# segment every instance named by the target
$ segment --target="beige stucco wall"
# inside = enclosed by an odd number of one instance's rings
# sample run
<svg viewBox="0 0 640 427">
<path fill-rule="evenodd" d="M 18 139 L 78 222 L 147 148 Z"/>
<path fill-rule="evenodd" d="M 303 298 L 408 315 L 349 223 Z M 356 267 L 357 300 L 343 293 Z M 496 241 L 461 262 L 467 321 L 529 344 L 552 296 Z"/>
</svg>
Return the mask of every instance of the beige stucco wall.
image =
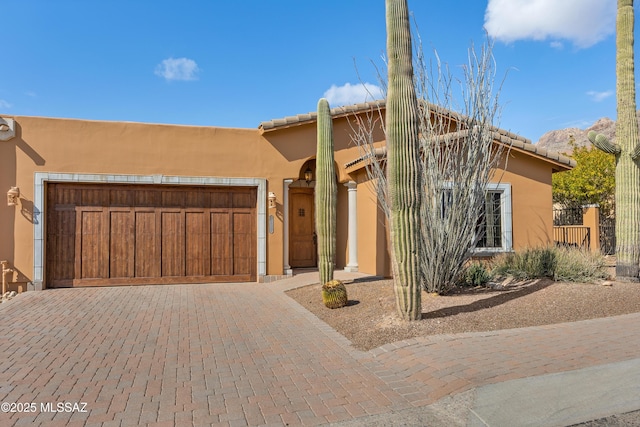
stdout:
<svg viewBox="0 0 640 427">
<path fill-rule="evenodd" d="M 345 164 L 361 156 L 361 150 L 352 140 L 354 122 L 346 117 L 340 117 L 333 120 L 333 127 L 335 160 L 338 183 L 336 264 L 337 269 L 343 269 L 349 261 L 348 254 L 348 192 L 344 184 L 351 181 L 366 181 L 366 174 L 349 175 L 344 168 Z M 358 257 L 359 271 L 379 275 L 386 275 L 384 255 L 386 242 L 377 230 L 381 228 L 384 232 L 384 218 L 379 218 L 379 213 L 370 189 L 357 187 L 358 223 Z M 315 159 L 317 139 L 315 122 L 264 132 L 263 136 L 281 156 L 291 162 L 291 169 L 297 171 L 296 177 L 301 179 L 308 161 Z M 376 140 L 382 140 L 385 136 L 379 128 L 373 135 Z M 371 242 L 372 236 L 379 236 Z M 313 163 L 310 168 L 316 171 Z"/>
<path fill-rule="evenodd" d="M 205 177 L 257 177 L 267 179 L 267 191 L 274 191 L 282 201 L 283 178 L 297 175 L 298 170 L 259 134 L 258 130 L 145 124 L 20 117 L 15 117 L 18 128 L 17 137 L 0 144 L 1 189 L 17 185 L 21 192 L 21 204 L 18 208 L 0 207 L 0 259 L 7 259 L 21 274 L 17 281 L 32 281 L 33 259 L 33 230 L 34 172 L 97 174 L 200 176 Z M 282 215 L 274 215 L 274 233 L 267 236 L 267 274 L 282 274 Z"/>
<path fill-rule="evenodd" d="M 358 184 L 358 245 L 359 263 L 360 271 L 362 271 L 379 276 L 387 277 L 391 276 L 390 267 L 390 255 L 388 251 L 388 243 L 386 229 L 386 218 L 384 213 L 378 204 L 375 188 L 375 181 L 368 180 L 365 171 L 359 170 L 355 177 Z"/>
<path fill-rule="evenodd" d="M 495 183 L 508 184 L 511 188 L 512 232 L 513 250 L 550 245 L 553 241 L 552 196 L 551 178 L 554 168 L 559 166 L 534 155 L 514 149 L 508 152 L 508 161 L 500 163 L 502 168 L 495 172 L 491 181 Z M 376 207 L 376 199 L 372 181 L 368 180 L 363 168 L 352 174 L 359 184 L 358 195 L 358 206 L 359 252 L 367 255 L 360 259 L 361 270 L 383 276 L 391 276 L 391 271 L 384 213 Z M 376 254 L 370 252 L 372 247 L 376 247 Z"/>
<path fill-rule="evenodd" d="M 276 194 L 277 208 L 266 212 L 274 217 L 274 231 L 267 235 L 267 275 L 283 275 L 283 258 L 284 180 L 301 178 L 306 162 L 315 158 L 316 142 L 315 123 L 290 128 L 262 134 L 258 129 L 240 129 L 61 119 L 16 116 L 17 137 L 0 143 L 0 188 L 20 187 L 22 203 L 17 207 L 0 206 L 0 260 L 7 260 L 20 274 L 11 278 L 22 286 L 33 279 L 34 251 L 34 176 L 35 172 L 123 175 L 169 175 L 174 176 L 263 178 L 267 183 L 267 191 Z M 348 219 L 347 190 L 343 184 L 351 179 L 340 166 L 358 156 L 358 149 L 352 144 L 348 133 L 350 128 L 345 119 L 338 119 L 334 125 L 336 159 L 340 184 L 338 188 L 338 234 L 336 268 L 343 268 L 348 261 L 347 249 Z M 36 211 L 35 220 L 43 220 Z"/>
<path fill-rule="evenodd" d="M 548 162 L 515 150 L 511 150 L 505 173 L 495 173 L 496 181 L 511 185 L 512 203 L 512 225 L 513 247 L 516 251 L 524 248 L 545 246 L 552 243 L 552 194 L 551 179 L 553 166 Z"/>
<path fill-rule="evenodd" d="M 90 174 L 155 175 L 176 176 L 261 178 L 267 181 L 266 192 L 276 193 L 277 209 L 268 209 L 267 216 L 274 216 L 274 232 L 266 235 L 266 275 L 280 275 L 284 273 L 284 181 L 300 179 L 308 161 L 314 162 L 316 147 L 316 130 L 314 122 L 263 132 L 258 129 L 240 129 L 42 118 L 15 116 L 17 136 L 9 141 L 0 141 L 0 190 L 5 192 L 12 186 L 19 186 L 21 193 L 21 204 L 17 207 L 0 206 L 0 260 L 8 260 L 18 273 L 11 278 L 24 288 L 24 283 L 33 280 L 34 252 L 34 221 L 41 221 L 43 217 L 33 210 L 34 192 L 34 173 L 39 172 Z M 363 169 L 347 173 L 343 167 L 346 163 L 360 156 L 361 152 L 351 139 L 352 130 L 346 118 L 335 118 L 334 123 L 335 162 L 338 168 L 338 226 L 336 268 L 343 268 L 348 262 L 348 190 L 343 184 L 349 181 L 358 181 L 357 201 L 358 217 L 358 256 L 359 270 L 366 273 L 389 276 L 390 272 L 384 216 L 377 207 L 375 195 Z M 513 150 L 501 182 L 512 185 L 513 239 L 515 249 L 549 244 L 552 233 L 551 162 Z M 378 142 L 385 138 L 379 130 L 374 137 Z"/>
</svg>

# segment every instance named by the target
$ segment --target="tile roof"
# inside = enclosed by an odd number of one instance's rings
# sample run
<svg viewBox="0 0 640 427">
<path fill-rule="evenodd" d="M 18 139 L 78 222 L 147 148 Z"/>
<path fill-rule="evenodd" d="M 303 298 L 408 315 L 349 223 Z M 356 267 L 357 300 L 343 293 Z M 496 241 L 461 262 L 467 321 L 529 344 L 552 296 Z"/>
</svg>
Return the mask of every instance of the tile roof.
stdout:
<svg viewBox="0 0 640 427">
<path fill-rule="evenodd" d="M 493 127 L 493 133 L 495 141 L 499 142 L 522 151 L 530 153 L 559 164 L 569 169 L 575 167 L 577 163 L 573 159 L 537 146 L 528 139 L 508 131 L 495 127 Z M 258 129 L 263 133 L 276 130 L 315 122 L 317 119 L 317 112 L 309 112 L 309 113 L 261 122 Z M 331 114 L 333 118 L 337 118 L 373 110 L 383 110 L 386 106 L 386 100 L 378 100 L 376 101 L 368 102 L 345 106 L 337 107 L 331 109 Z M 436 113 L 448 116 L 459 117 L 459 114 L 441 107 L 434 104 L 429 104 L 429 109 Z M 366 160 L 371 155 L 366 155 L 350 161 L 344 167 L 350 167 Z M 376 155 L 383 155 L 384 150 L 377 150 Z"/>
<path fill-rule="evenodd" d="M 559 164 L 567 169 L 570 169 L 576 166 L 575 160 L 557 153 L 549 151 L 543 148 L 538 147 L 524 138 L 508 132 L 494 129 L 493 134 L 494 141 L 498 142 L 512 149 L 516 149 L 536 155 L 545 159 Z M 350 168 L 364 162 L 373 157 L 382 157 L 386 156 L 386 147 L 381 147 L 374 150 L 374 154 L 368 153 L 345 164 L 345 168 Z M 469 131 L 461 131 L 456 133 L 461 137 L 465 137 Z"/>
<path fill-rule="evenodd" d="M 317 120 L 317 112 L 309 112 L 309 113 L 261 122 L 258 128 L 263 132 L 299 125 L 307 123 L 311 123 Z M 332 108 L 330 111 L 333 118 L 337 118 L 372 110 L 385 108 L 386 103 L 384 99 L 376 101 Z"/>
</svg>

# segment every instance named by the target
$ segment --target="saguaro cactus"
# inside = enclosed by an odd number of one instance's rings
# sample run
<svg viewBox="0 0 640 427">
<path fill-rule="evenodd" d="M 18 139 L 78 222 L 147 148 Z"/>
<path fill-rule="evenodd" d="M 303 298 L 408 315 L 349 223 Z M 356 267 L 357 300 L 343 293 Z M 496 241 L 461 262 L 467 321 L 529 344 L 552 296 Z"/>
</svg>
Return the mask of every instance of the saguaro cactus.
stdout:
<svg viewBox="0 0 640 427">
<path fill-rule="evenodd" d="M 420 208 L 422 188 L 419 157 L 418 114 L 417 99 L 415 90 L 412 60 L 412 44 L 407 0 L 386 0 L 387 51 L 388 61 L 388 88 L 386 108 L 387 179 L 389 202 L 389 217 L 392 263 L 397 310 L 400 316 L 406 320 L 417 320 L 421 318 L 421 294 L 420 271 L 421 242 L 420 225 Z"/>
<path fill-rule="evenodd" d="M 318 248 L 318 262 L 321 284 L 325 284 L 333 279 L 334 264 L 336 243 L 336 212 L 337 188 L 334 163 L 334 149 L 332 120 L 328 101 L 322 97 L 318 103 L 316 173 L 315 202 L 316 212 L 316 229 Z"/>
<path fill-rule="evenodd" d="M 596 147 L 616 156 L 615 192 L 616 232 L 616 277 L 623 279 L 639 280 L 640 267 L 640 137 L 636 115 L 634 60 L 633 46 L 634 42 L 634 19 L 633 0 L 618 0 L 616 44 L 617 111 L 616 134 L 616 144 L 612 143 L 603 135 L 590 132 L 588 137 Z"/>
</svg>

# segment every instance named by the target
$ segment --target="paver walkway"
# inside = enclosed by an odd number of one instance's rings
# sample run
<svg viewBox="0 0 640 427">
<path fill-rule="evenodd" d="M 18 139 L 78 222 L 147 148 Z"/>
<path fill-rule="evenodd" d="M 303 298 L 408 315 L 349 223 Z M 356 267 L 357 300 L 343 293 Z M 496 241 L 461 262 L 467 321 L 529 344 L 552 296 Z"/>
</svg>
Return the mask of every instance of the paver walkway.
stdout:
<svg viewBox="0 0 640 427">
<path fill-rule="evenodd" d="M 319 425 L 426 405 L 442 397 L 491 383 L 635 358 L 640 352 L 640 314 L 536 328 L 413 339 L 367 352 L 353 350 L 346 339 L 283 294 L 282 290 L 316 280 L 317 273 L 309 273 L 271 284 L 223 284 L 67 289 L 25 293 L 0 308 L 0 402 L 21 404 L 34 403 L 33 412 L 0 413 L 0 425 L 76 425 L 80 426 L 191 425 Z M 54 412 L 57 403 L 85 403 L 72 412 Z"/>
</svg>

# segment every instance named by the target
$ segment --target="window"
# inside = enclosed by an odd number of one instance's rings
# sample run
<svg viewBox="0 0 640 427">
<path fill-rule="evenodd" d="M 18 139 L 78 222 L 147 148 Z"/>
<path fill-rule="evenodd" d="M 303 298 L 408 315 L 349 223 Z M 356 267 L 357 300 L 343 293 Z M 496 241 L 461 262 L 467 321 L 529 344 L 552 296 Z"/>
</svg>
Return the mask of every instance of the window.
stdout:
<svg viewBox="0 0 640 427">
<path fill-rule="evenodd" d="M 512 250 L 512 226 L 511 203 L 511 188 L 509 184 L 490 184 L 487 189 L 485 201 L 484 211 L 478 223 L 477 232 L 479 239 L 473 251 L 478 254 L 508 251 Z M 453 192 L 449 185 L 449 188 L 445 187 L 442 191 L 439 206 L 441 218 L 444 218 L 451 206 L 453 201 Z"/>
<path fill-rule="evenodd" d="M 477 244 L 477 248 L 498 248 L 502 247 L 501 193 L 496 191 L 487 191 L 485 202 L 484 210 L 478 224 L 478 234 L 480 237 Z"/>
<path fill-rule="evenodd" d="M 444 188 L 441 193 L 441 197 L 439 209 L 440 213 L 440 219 L 444 219 L 451 207 L 453 203 L 453 190 L 450 188 Z"/>
<path fill-rule="evenodd" d="M 475 253 L 510 251 L 512 247 L 511 189 L 509 184 L 490 184 L 487 189 L 484 212 L 479 221 L 478 228 L 478 234 L 480 238 L 474 250 Z"/>
</svg>

